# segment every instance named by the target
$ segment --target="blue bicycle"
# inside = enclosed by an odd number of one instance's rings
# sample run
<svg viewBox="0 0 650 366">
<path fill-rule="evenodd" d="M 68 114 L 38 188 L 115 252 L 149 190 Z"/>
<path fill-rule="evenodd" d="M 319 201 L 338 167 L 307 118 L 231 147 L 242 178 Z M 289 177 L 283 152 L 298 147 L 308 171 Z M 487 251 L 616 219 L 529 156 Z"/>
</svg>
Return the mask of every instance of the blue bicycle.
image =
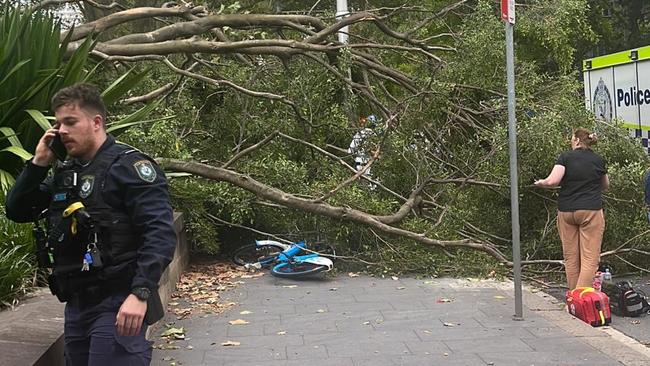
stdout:
<svg viewBox="0 0 650 366">
<path fill-rule="evenodd" d="M 238 265 L 244 266 L 247 270 L 254 270 L 264 268 L 271 268 L 271 273 L 275 276 L 285 278 L 295 278 L 311 276 L 319 273 L 328 271 L 333 268 L 333 263 L 331 259 L 326 257 L 326 255 L 334 255 L 333 248 L 327 246 L 308 249 L 304 241 L 289 244 L 285 244 L 274 240 L 256 240 L 255 244 L 245 245 L 234 252 L 233 257 L 233 262 Z"/>
</svg>

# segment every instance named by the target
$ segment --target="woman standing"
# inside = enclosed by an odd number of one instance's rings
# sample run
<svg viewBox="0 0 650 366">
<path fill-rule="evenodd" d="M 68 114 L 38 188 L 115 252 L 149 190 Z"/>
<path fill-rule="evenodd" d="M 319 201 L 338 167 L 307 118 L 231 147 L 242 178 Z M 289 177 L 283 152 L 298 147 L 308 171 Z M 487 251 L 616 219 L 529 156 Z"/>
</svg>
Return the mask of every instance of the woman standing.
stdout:
<svg viewBox="0 0 650 366">
<path fill-rule="evenodd" d="M 597 143 L 597 136 L 582 127 L 574 131 L 571 141 L 571 150 L 560 155 L 548 177 L 534 182 L 535 186 L 548 188 L 560 185 L 557 226 L 562 243 L 566 274 L 569 290 L 579 287 L 590 287 L 599 263 L 601 246 L 605 225 L 602 200 L 602 192 L 609 188 L 609 181 L 604 160 L 590 148 Z"/>
</svg>

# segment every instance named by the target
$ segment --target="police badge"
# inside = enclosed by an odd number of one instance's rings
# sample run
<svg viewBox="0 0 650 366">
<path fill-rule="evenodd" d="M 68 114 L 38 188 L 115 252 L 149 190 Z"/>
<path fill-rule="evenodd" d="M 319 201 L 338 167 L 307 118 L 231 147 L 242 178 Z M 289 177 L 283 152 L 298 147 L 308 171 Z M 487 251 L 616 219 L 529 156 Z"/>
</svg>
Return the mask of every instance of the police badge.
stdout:
<svg viewBox="0 0 650 366">
<path fill-rule="evenodd" d="M 596 115 L 597 119 L 606 121 L 607 122 L 611 122 L 612 118 L 612 102 L 610 93 L 602 78 L 601 77 L 595 90 L 593 100 L 594 112 Z"/>
<path fill-rule="evenodd" d="M 139 177 L 143 180 L 150 183 L 154 181 L 157 175 L 155 170 L 152 165 L 150 161 L 146 160 L 142 160 L 137 162 L 133 165 Z"/>
<path fill-rule="evenodd" d="M 92 193 L 94 185 L 94 179 L 95 177 L 91 175 L 84 175 L 86 176 L 82 176 L 80 181 L 81 183 L 79 190 L 79 196 L 84 199 L 88 197 Z"/>
</svg>

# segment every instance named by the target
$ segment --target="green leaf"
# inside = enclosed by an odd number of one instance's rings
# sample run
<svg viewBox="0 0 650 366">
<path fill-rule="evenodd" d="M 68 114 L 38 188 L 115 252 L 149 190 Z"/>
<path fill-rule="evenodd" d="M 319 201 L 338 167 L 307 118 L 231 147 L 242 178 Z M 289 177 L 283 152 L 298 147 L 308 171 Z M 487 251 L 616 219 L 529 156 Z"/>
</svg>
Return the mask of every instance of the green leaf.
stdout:
<svg viewBox="0 0 650 366">
<path fill-rule="evenodd" d="M 9 80 L 12 75 L 18 71 L 18 70 L 31 61 L 31 59 L 27 59 L 19 62 L 8 72 L 0 82 L 0 87 L 8 80 Z"/>
<path fill-rule="evenodd" d="M 31 109 L 26 111 L 39 126 L 45 131 L 50 128 L 52 127 L 51 123 L 49 122 L 47 117 L 42 113 L 41 112 L 36 110 Z"/>
<path fill-rule="evenodd" d="M 32 158 L 34 156 L 33 155 L 25 150 L 21 147 L 15 146 L 10 146 L 1 150 L 0 151 L 1 152 L 10 152 L 24 160 L 28 160 Z"/>
<path fill-rule="evenodd" d="M 102 94 L 102 97 L 107 106 L 116 102 L 125 95 L 127 92 L 140 83 L 149 72 L 149 69 L 142 72 L 136 72 L 134 67 L 114 81 L 110 86 L 106 88 Z"/>
<path fill-rule="evenodd" d="M 120 133 L 125 129 L 131 126 L 143 123 L 143 119 L 160 104 L 161 100 L 157 100 L 143 107 L 137 111 L 130 115 L 112 124 L 106 131 L 109 132 L 117 136 Z"/>
<path fill-rule="evenodd" d="M 20 141 L 17 137 L 17 135 L 14 130 L 8 127 L 0 127 L 0 131 L 10 143 L 13 146 L 21 147 L 22 149 L 22 145 Z"/>
<path fill-rule="evenodd" d="M 12 175 L 8 172 L 4 170 L 0 169 L 0 190 L 3 192 L 7 192 L 11 186 L 12 186 L 15 181 L 15 180 Z"/>
</svg>

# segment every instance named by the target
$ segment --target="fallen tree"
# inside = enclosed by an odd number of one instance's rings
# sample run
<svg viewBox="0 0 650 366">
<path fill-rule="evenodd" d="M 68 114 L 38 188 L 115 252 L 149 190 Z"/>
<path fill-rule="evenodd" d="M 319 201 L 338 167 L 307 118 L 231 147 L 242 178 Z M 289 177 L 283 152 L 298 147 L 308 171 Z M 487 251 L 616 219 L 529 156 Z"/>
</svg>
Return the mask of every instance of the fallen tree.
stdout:
<svg viewBox="0 0 650 366">
<path fill-rule="evenodd" d="M 47 1 L 34 5 L 34 9 L 81 2 L 87 21 L 60 35 L 70 41 L 69 53 L 90 37 L 97 37 L 92 54 L 99 63 L 118 69 L 129 67 L 153 68 L 158 78 L 143 83 L 140 94 L 124 99 L 125 108 L 163 98 L 166 112 L 176 114 L 176 120 L 160 128 L 167 141 L 157 140 L 135 130 L 129 138 L 155 152 L 164 168 L 222 182 L 251 193 L 259 202 L 237 195 L 242 212 L 235 221 L 255 224 L 268 219 L 250 208 L 260 202 L 356 225 L 391 238 L 399 238 L 442 250 L 442 254 L 457 248 L 480 251 L 511 267 L 508 181 L 505 78 L 502 31 L 494 2 L 457 0 L 425 2 L 416 6 L 396 6 L 390 1 L 380 1 L 337 20 L 328 4 L 297 2 L 294 8 L 267 14 L 248 12 L 262 5 L 252 0 L 211 12 L 210 7 L 171 2 L 153 6 L 131 8 L 108 1 Z M 567 128 L 595 125 L 583 108 L 577 80 L 571 75 L 572 53 L 578 43 L 591 41 L 589 31 L 571 26 L 584 21 L 584 0 L 563 0 L 562 8 L 539 1 L 522 9 L 519 22 L 518 81 L 521 182 L 527 182 L 546 173 L 562 149 Z M 608 229 L 604 256 L 643 252 L 642 223 L 637 219 L 644 206 L 628 184 L 641 172 L 644 158 L 618 126 L 597 126 L 607 143 L 602 151 L 621 180 L 608 198 Z M 554 229 L 555 193 L 537 190 L 524 184 L 521 188 L 523 264 L 561 265 L 561 252 Z M 353 168 L 348 145 L 358 127 L 358 117 L 376 113 L 380 124 L 364 146 L 368 159 L 360 170 Z M 234 216 L 232 204 L 205 200 L 201 209 Z M 349 27 L 349 41 L 341 44 L 336 35 Z"/>
</svg>

